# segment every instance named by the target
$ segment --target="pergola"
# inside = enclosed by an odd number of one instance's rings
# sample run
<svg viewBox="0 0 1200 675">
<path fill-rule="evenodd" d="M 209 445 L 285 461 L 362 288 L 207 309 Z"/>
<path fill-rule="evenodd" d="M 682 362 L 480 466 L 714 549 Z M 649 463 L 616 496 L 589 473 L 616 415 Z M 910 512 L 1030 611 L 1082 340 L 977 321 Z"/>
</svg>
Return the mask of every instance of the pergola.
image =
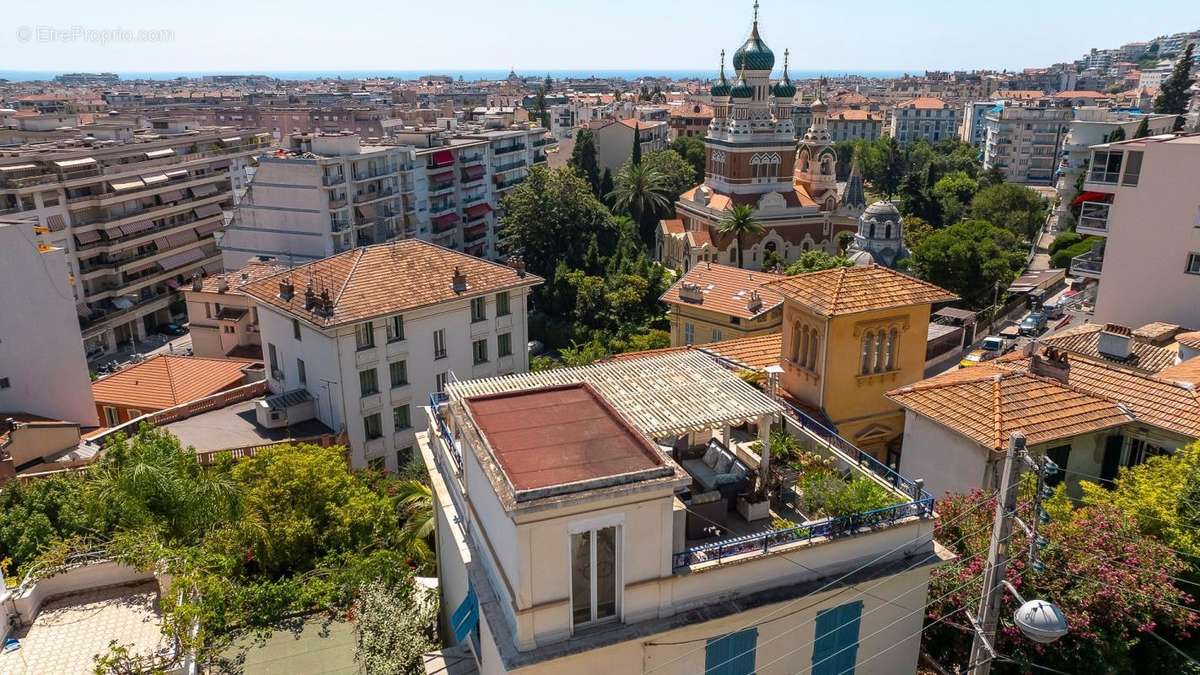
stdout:
<svg viewBox="0 0 1200 675">
<path fill-rule="evenodd" d="M 585 382 L 592 386 L 639 431 L 654 439 L 707 430 L 722 430 L 724 442 L 729 445 L 731 427 L 750 422 L 757 423 L 762 450 L 760 469 L 760 486 L 765 478 L 769 465 L 769 432 L 772 421 L 786 410 L 782 405 L 714 361 L 710 356 L 693 349 L 628 358 L 618 358 L 588 365 L 449 383 L 446 388 L 450 398 L 456 399 Z"/>
</svg>

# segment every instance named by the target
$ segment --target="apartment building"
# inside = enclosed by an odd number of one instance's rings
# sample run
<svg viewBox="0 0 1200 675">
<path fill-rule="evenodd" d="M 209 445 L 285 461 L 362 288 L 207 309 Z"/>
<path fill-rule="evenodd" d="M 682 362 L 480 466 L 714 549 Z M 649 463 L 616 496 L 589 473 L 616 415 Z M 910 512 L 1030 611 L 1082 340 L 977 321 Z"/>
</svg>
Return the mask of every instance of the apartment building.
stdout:
<svg viewBox="0 0 1200 675">
<path fill-rule="evenodd" d="M 660 300 L 667 305 L 672 346 L 697 345 L 765 334 L 782 332 L 783 296 L 763 286 L 767 282 L 782 279 L 781 275 L 760 271 L 752 271 L 706 262 L 692 267 L 664 293 Z"/>
<path fill-rule="evenodd" d="M 0 421 L 17 413 L 89 427 L 98 424 L 75 308 L 76 304 L 64 249 L 40 243 L 33 221 L 0 219 L 0 386 Z"/>
<path fill-rule="evenodd" d="M 364 144 L 357 134 L 349 133 L 290 135 L 286 147 L 260 158 L 259 166 L 247 193 L 221 239 L 220 247 L 226 269 L 240 269 L 252 258 L 271 257 L 287 264 L 301 264 L 328 257 L 354 248 L 417 234 L 415 150 L 398 145 Z"/>
<path fill-rule="evenodd" d="M 881 136 L 883 128 L 883 115 L 865 110 L 848 109 L 829 113 L 828 122 L 829 134 L 832 141 L 860 140 L 873 141 Z"/>
<path fill-rule="evenodd" d="M 352 467 L 375 466 L 394 470 L 411 459 L 416 433 L 425 427 L 425 418 L 416 411 L 431 392 L 440 391 L 456 377 L 485 377 L 527 371 L 527 295 L 542 279 L 515 269 L 414 239 L 406 239 L 352 250 L 244 285 L 241 290 L 256 301 L 270 392 L 276 395 L 303 390 L 315 401 L 316 418 L 328 428 L 348 435 Z"/>
<path fill-rule="evenodd" d="M 930 570 L 951 557 L 933 539 L 932 498 L 913 482 L 894 474 L 895 484 L 881 479 L 882 464 L 834 448 L 784 414 L 785 406 L 698 350 L 632 356 L 577 368 L 455 382 L 429 406 L 429 430 L 416 437 L 433 491 L 442 623 L 452 645 L 441 651 L 428 670 L 450 663 L 477 673 L 620 673 L 770 675 L 793 673 L 912 673 L 916 667 L 923 614 L 907 609 L 925 604 Z M 768 429 L 778 422 L 805 447 L 826 457 L 839 479 L 868 482 L 889 494 L 893 505 L 862 520 L 852 513 L 802 513 L 791 493 L 800 476 L 787 467 L 778 481 L 764 479 L 774 469 Z"/>
<path fill-rule="evenodd" d="M 1072 117 L 1072 108 L 1021 106 L 1004 103 L 995 107 L 985 115 L 986 134 L 983 163 L 985 169 L 998 168 L 1003 174 L 1007 182 L 1052 185 L 1060 151 Z"/>
<path fill-rule="evenodd" d="M 986 115 L 1001 103 L 997 101 L 983 101 L 965 103 L 963 118 L 959 135 L 960 140 L 969 144 L 976 148 L 982 149 L 986 141 Z"/>
<path fill-rule="evenodd" d="M 1200 134 L 1168 134 L 1093 146 L 1089 170 L 1083 188 L 1077 232 L 1098 237 L 1091 251 L 1072 259 L 1071 275 L 1098 280 L 1094 322 L 1136 326 L 1159 320 L 1191 328 L 1200 326 L 1200 204 L 1196 189 L 1196 176 L 1200 175 Z"/>
<path fill-rule="evenodd" d="M 1128 111 L 1114 110 L 1095 106 L 1074 108 L 1073 116 L 1062 144 L 1061 159 L 1058 166 L 1056 188 L 1059 199 L 1058 209 L 1060 213 L 1066 213 L 1074 206 L 1073 201 L 1077 195 L 1075 187 L 1078 177 L 1085 172 L 1092 155 L 1091 147 L 1105 142 L 1110 134 L 1119 129 L 1123 131 L 1125 138 L 1132 139 L 1143 117 L 1149 117 L 1148 126 L 1151 136 L 1170 132 L 1173 128 L 1175 115 L 1144 114 Z"/>
<path fill-rule="evenodd" d="M 288 266 L 272 261 L 251 260 L 239 270 L 227 272 L 203 278 L 196 276 L 184 291 L 193 354 L 198 357 L 229 357 L 262 360 L 261 334 L 258 322 L 257 306 L 251 297 L 242 292 L 242 286 L 286 270 Z"/>
<path fill-rule="evenodd" d="M 959 127 L 959 109 L 940 99 L 926 96 L 922 96 L 898 103 L 892 111 L 890 135 L 903 145 L 921 140 L 932 144 L 944 139 L 956 137 Z"/>
<path fill-rule="evenodd" d="M 677 105 L 672 106 L 670 116 L 668 121 L 670 129 L 670 136 L 671 140 L 681 137 L 704 137 L 713 117 L 713 110 L 711 106 L 685 101 Z"/>
<path fill-rule="evenodd" d="M 246 183 L 246 169 L 251 156 L 263 152 L 271 142 L 269 134 L 251 129 L 221 128 L 143 130 L 81 127 L 80 139 L 21 146 L 0 157 L 0 214 L 36 220 L 46 231 L 41 240 L 66 252 L 80 326 L 88 354 L 100 354 L 142 338 L 184 311 L 178 290 L 194 275 L 220 272 L 223 264 L 213 236 L 223 228 Z"/>
<path fill-rule="evenodd" d="M 598 165 L 602 171 L 606 168 L 615 176 L 622 166 L 631 159 L 634 140 L 636 134 L 643 155 L 651 151 L 664 149 L 669 146 L 670 127 L 668 122 L 663 121 L 628 119 L 598 121 L 589 125 L 594 135 Z"/>
</svg>

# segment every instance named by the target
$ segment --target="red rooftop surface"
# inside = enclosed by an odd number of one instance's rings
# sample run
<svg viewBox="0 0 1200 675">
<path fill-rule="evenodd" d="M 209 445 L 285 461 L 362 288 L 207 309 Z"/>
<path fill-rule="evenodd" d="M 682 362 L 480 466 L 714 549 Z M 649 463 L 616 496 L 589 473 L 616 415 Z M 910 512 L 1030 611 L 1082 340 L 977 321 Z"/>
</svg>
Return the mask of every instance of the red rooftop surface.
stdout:
<svg viewBox="0 0 1200 675">
<path fill-rule="evenodd" d="M 625 421 L 589 384 L 573 384 L 470 398 L 465 403 L 481 433 L 485 437 L 514 490 L 519 492 L 625 476 L 666 466 L 658 450 Z"/>
</svg>

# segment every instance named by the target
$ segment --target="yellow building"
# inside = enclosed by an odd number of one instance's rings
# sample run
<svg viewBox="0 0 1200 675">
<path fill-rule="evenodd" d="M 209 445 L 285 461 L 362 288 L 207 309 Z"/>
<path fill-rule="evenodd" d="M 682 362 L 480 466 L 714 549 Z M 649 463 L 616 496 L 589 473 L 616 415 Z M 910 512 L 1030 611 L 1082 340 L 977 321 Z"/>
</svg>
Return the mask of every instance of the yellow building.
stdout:
<svg viewBox="0 0 1200 675">
<path fill-rule="evenodd" d="M 878 265 L 832 269 L 789 277 L 770 282 L 765 287 L 784 296 L 780 387 L 801 404 L 824 412 L 842 437 L 893 466 L 898 466 L 905 414 L 899 405 L 885 397 L 885 392 L 923 379 L 929 318 L 932 304 L 958 299 L 946 290 Z"/>
<path fill-rule="evenodd" d="M 780 332 L 783 318 L 783 295 L 764 287 L 765 283 L 786 278 L 780 275 L 710 263 L 702 263 L 695 266 L 666 291 L 660 300 L 668 305 L 672 346 L 695 345 Z"/>
</svg>

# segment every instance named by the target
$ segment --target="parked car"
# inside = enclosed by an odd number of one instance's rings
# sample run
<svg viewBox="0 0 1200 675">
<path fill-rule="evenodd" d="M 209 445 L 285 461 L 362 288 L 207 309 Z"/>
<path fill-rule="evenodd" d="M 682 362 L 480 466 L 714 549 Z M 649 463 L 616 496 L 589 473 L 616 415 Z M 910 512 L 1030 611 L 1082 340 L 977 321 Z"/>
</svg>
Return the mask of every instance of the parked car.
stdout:
<svg viewBox="0 0 1200 675">
<path fill-rule="evenodd" d="M 186 328 L 176 323 L 167 323 L 165 324 L 161 324 L 158 329 L 160 333 L 172 336 L 180 336 L 188 334 Z"/>
<path fill-rule="evenodd" d="M 1062 300 L 1047 302 L 1043 307 L 1043 311 L 1047 318 L 1052 320 L 1062 318 L 1064 315 L 1064 310 L 1062 304 Z"/>
<path fill-rule="evenodd" d="M 1019 331 L 1021 335 L 1026 336 L 1035 337 L 1041 333 L 1045 329 L 1047 318 L 1042 312 L 1033 312 L 1026 317 L 1019 325 Z"/>
<path fill-rule="evenodd" d="M 995 358 L 987 350 L 981 349 L 974 349 L 960 361 L 960 367 L 970 367 L 978 365 L 991 358 Z"/>
<path fill-rule="evenodd" d="M 1002 336 L 987 336 L 980 342 L 980 349 L 984 350 L 992 354 L 992 357 L 1002 355 L 1012 350 L 1015 345 L 1013 341 Z"/>
</svg>

